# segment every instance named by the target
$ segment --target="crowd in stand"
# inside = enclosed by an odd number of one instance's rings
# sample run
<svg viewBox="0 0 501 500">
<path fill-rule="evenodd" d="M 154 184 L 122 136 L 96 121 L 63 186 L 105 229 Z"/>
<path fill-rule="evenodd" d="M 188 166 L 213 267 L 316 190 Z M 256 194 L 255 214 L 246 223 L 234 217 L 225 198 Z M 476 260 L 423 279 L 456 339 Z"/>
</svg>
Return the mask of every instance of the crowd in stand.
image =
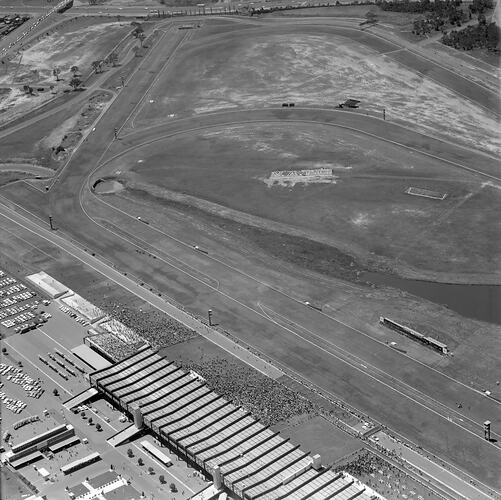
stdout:
<svg viewBox="0 0 501 500">
<path fill-rule="evenodd" d="M 315 407 L 312 403 L 295 391 L 245 365 L 241 365 L 221 358 L 211 358 L 206 361 L 182 364 L 183 368 L 187 370 L 192 369 L 205 379 L 210 388 L 234 404 L 243 408 L 248 411 L 264 425 L 269 426 L 288 419 L 296 415 L 317 413 Z"/>
<path fill-rule="evenodd" d="M 384 459 L 366 450 L 357 453 L 353 460 L 349 461 L 338 466 L 334 470 L 337 472 L 342 470 L 358 478 L 360 478 L 368 474 L 374 473 L 380 470 L 386 470 L 389 465 Z"/>
<path fill-rule="evenodd" d="M 108 357 L 114 361 L 119 361 L 136 352 L 141 345 L 135 344 L 127 344 L 111 333 L 106 332 L 90 336 L 88 339 L 89 344 L 97 347 L 97 350 L 105 353 L 107 357 Z M 144 345 L 144 342 L 140 343 Z"/>
</svg>

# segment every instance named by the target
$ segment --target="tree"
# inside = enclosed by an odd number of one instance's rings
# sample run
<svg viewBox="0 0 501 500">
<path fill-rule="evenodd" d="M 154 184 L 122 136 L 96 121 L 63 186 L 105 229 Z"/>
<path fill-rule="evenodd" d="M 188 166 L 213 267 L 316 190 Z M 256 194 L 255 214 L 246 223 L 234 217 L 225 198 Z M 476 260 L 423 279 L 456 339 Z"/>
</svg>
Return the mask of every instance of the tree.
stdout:
<svg viewBox="0 0 501 500">
<path fill-rule="evenodd" d="M 82 411 L 81 413 L 81 417 L 85 419 L 86 418 L 86 414 L 85 411 Z"/>
<path fill-rule="evenodd" d="M 6 347 L 2 347 L 2 352 L 3 354 L 7 354 L 7 349 Z M 27 87 L 27 85 L 24 86 Z"/>
<path fill-rule="evenodd" d="M 56 78 L 56 81 L 60 81 L 59 76 L 61 72 L 60 68 L 59 67 L 55 67 L 53 70 L 53 74 Z"/>
<path fill-rule="evenodd" d="M 73 87 L 74 90 L 77 90 L 81 85 L 83 83 L 78 77 L 74 76 L 69 83 L 70 86 Z"/>
<path fill-rule="evenodd" d="M 164 475 L 160 475 L 159 478 L 159 480 L 161 484 L 165 484 L 165 479 Z"/>
<path fill-rule="evenodd" d="M 95 425 L 97 431 L 100 432 L 101 432 L 102 428 L 101 424 L 97 423 L 96 426 Z"/>
<path fill-rule="evenodd" d="M 80 73 L 79 70 L 78 66 L 72 66 L 70 69 L 71 73 L 73 73 L 73 75 L 77 75 L 75 74 Z"/>
<path fill-rule="evenodd" d="M 95 72 L 96 74 L 99 73 L 102 67 L 103 61 L 101 60 L 96 60 L 91 63 L 92 68 Z"/>
<path fill-rule="evenodd" d="M 88 420 L 89 425 L 93 425 L 93 420 L 91 416 Z"/>
<path fill-rule="evenodd" d="M 109 62 L 115 67 L 118 63 L 118 54 L 115 52 L 111 52 L 108 57 Z"/>
<path fill-rule="evenodd" d="M 55 389 L 54 387 L 53 391 L 53 395 L 57 397 L 58 395 L 59 397 L 59 393 L 56 387 Z"/>
<path fill-rule="evenodd" d="M 138 458 L 138 464 L 139 466 L 143 466 L 144 464 L 144 460 L 143 462 L 142 458 Z"/>
<path fill-rule="evenodd" d="M 152 475 L 154 474 L 154 470 L 153 467 L 149 466 L 151 467 L 148 467 L 148 472 L 151 476 Z"/>
<path fill-rule="evenodd" d="M 169 487 L 171 492 L 177 492 L 177 489 L 175 484 L 174 483 L 170 483 L 170 486 Z"/>
<path fill-rule="evenodd" d="M 135 38 L 139 38 L 140 34 L 145 32 L 141 25 L 137 25 L 132 33 Z"/>
<path fill-rule="evenodd" d="M 131 448 L 128 448 L 127 453 L 128 457 L 131 458 L 134 456 L 133 452 Z"/>
</svg>

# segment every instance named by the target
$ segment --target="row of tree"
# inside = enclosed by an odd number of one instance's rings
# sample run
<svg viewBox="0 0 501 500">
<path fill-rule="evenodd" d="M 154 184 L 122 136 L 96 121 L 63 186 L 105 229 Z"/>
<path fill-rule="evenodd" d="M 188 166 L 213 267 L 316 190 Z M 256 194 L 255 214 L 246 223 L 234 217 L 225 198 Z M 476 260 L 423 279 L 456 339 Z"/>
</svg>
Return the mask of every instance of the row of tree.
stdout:
<svg viewBox="0 0 501 500">
<path fill-rule="evenodd" d="M 447 13 L 458 8 L 461 4 L 461 0 L 435 0 L 437 1 L 425 0 L 412 1 L 406 0 L 403 1 L 399 0 L 382 0 L 375 3 L 384 11 L 419 13 L 432 12 L 445 17 Z"/>
<path fill-rule="evenodd" d="M 500 29 L 495 22 L 487 23 L 484 17 L 480 16 L 479 23 L 474 26 L 469 26 L 462 30 L 458 31 L 454 30 L 449 33 L 444 34 L 441 40 L 444 44 L 458 49 L 467 50 L 471 50 L 477 48 L 486 48 L 491 51 L 499 50 L 498 49 L 500 38 Z"/>
</svg>

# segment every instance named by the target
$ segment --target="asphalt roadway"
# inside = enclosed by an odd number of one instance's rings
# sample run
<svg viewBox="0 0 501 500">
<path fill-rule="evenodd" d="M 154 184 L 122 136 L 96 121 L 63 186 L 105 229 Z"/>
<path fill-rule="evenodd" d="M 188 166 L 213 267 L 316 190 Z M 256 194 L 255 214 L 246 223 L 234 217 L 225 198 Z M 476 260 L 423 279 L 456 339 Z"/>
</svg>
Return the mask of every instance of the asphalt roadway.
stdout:
<svg viewBox="0 0 501 500">
<path fill-rule="evenodd" d="M 481 426 L 488 417 L 499 428 L 501 413 L 497 403 L 462 384 L 373 341 L 365 333 L 305 307 L 299 300 L 241 273 L 197 252 L 188 252 L 184 243 L 165 235 L 156 261 L 141 263 L 141 277 L 148 284 L 165 286 L 165 276 L 172 285 L 166 292 L 188 306 L 193 312 L 201 314 L 208 302 L 217 310 L 225 327 L 281 365 L 382 422 L 394 431 L 419 444 L 492 487 L 499 489 L 501 484 L 497 465 L 501 459 L 500 446 L 483 440 Z M 159 236 L 151 234 L 155 229 L 142 225 L 133 227 L 130 216 L 103 205 L 98 206 L 88 187 L 90 174 L 102 166 L 104 160 L 144 143 L 186 130 L 232 123 L 297 121 L 322 123 L 352 128 L 436 157 L 485 178 L 500 180 L 497 175 L 498 162 L 488 156 L 420 135 L 387 122 L 352 113 L 318 109 L 276 109 L 214 113 L 130 133 L 118 141 L 113 141 L 113 127 L 127 121 L 150 86 L 154 76 L 146 71 L 138 71 L 97 125 L 91 139 L 83 143 L 48 195 L 22 182 L 2 190 L 2 194 L 46 221 L 50 197 L 54 217 L 62 233 L 114 261 L 115 266 L 122 271 L 130 270 L 134 247 L 124 230 L 133 230 L 135 238 L 149 242 Z M 150 68 L 162 68 L 169 57 L 168 51 L 152 50 L 142 63 Z M 127 288 L 131 281 L 103 264 L 99 271 Z M 104 229 L 96 217 L 120 221 L 120 235 Z M 211 279 L 202 279 L 200 270 L 210 268 Z M 454 409 L 459 396 L 468 411 Z M 46 231 L 31 222 L 23 221 L 34 231 Z M 66 244 L 59 237 L 49 233 L 49 237 L 59 245 Z M 150 293 L 138 287 L 135 293 L 145 298 Z M 185 263 L 183 267 L 172 265 L 172 258 Z M 334 340 L 325 333 L 334 331 Z"/>
</svg>

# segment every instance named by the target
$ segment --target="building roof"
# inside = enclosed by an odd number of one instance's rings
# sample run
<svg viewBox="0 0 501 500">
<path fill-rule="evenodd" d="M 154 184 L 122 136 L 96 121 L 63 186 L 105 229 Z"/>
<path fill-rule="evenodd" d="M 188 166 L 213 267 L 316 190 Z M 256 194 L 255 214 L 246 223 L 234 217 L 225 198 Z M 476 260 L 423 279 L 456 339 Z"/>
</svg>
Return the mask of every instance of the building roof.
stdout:
<svg viewBox="0 0 501 500">
<path fill-rule="evenodd" d="M 40 451 L 36 451 L 16 460 L 9 460 L 9 464 L 16 469 L 42 458 L 44 458 L 41 452 Z"/>
<path fill-rule="evenodd" d="M 139 407 L 145 426 L 161 437 L 163 441 L 179 449 L 210 475 L 218 465 L 224 478 L 224 484 L 240 498 L 244 497 L 253 500 L 258 498 L 277 499 L 329 498 L 344 500 L 360 496 L 368 488 L 345 473 L 336 473 L 323 467 L 315 468 L 312 457 L 251 417 L 200 382 L 179 370 L 173 370 L 173 364 L 149 348 L 136 353 L 106 369 L 90 375 L 91 384 L 100 391 L 117 400 L 121 407 L 129 411 L 135 406 Z M 294 475 L 292 480 L 285 482 L 292 471 Z M 141 442 L 143 446 L 150 448 L 150 444 Z"/>
<path fill-rule="evenodd" d="M 68 288 L 59 282 L 43 271 L 32 275 L 27 276 L 27 280 L 28 280 L 36 286 L 43 291 L 53 299 L 59 297 L 68 291 Z"/>
<path fill-rule="evenodd" d="M 50 472 L 46 469 L 42 467 L 38 469 L 38 473 L 44 478 L 50 476 Z"/>
<path fill-rule="evenodd" d="M 68 489 L 68 494 L 73 495 L 77 498 L 86 494 L 90 492 L 90 491 L 86 485 L 85 487 L 85 485 L 81 483 Z"/>
<path fill-rule="evenodd" d="M 53 445 L 49 446 L 49 450 L 54 453 L 56 453 L 61 450 L 71 446 L 79 442 L 80 442 L 80 438 L 77 436 L 72 436 L 64 440 Z"/>
<path fill-rule="evenodd" d="M 108 470 L 94 477 L 89 479 L 88 482 L 93 488 L 98 489 L 117 480 L 118 476 L 114 470 Z"/>
<path fill-rule="evenodd" d="M 111 366 L 112 364 L 102 356 L 93 350 L 89 346 L 82 344 L 72 349 L 72 353 L 91 367 L 95 370 L 103 369 Z"/>
<path fill-rule="evenodd" d="M 106 500 L 139 500 L 141 495 L 137 490 L 130 485 L 123 485 L 103 495 Z"/>
<path fill-rule="evenodd" d="M 72 296 L 66 297 L 60 300 L 65 304 L 70 307 L 82 315 L 91 323 L 95 322 L 102 318 L 104 318 L 105 314 L 102 310 L 79 295 L 74 293 Z"/>
</svg>

